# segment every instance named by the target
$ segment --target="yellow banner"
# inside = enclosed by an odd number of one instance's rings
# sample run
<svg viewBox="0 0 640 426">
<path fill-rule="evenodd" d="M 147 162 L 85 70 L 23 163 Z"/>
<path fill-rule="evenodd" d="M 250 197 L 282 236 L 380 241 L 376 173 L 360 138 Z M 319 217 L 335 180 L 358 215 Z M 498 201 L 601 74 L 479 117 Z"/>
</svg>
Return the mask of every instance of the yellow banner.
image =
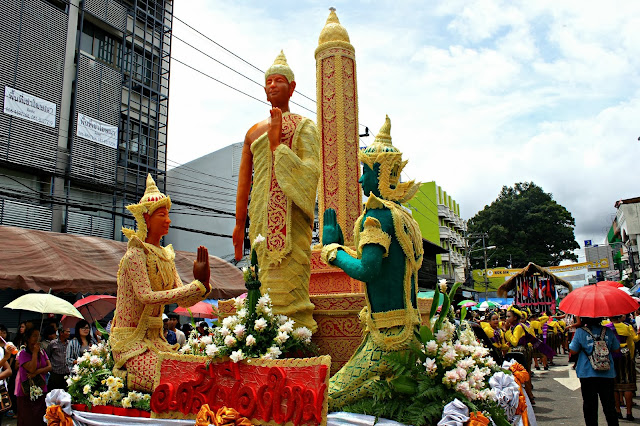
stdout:
<svg viewBox="0 0 640 426">
<path fill-rule="evenodd" d="M 609 264 L 607 258 L 603 258 L 596 261 L 556 266 L 546 267 L 546 269 L 553 273 L 572 271 L 588 268 L 607 268 Z M 522 268 L 516 268 L 512 269 L 504 268 L 494 268 L 490 269 L 487 269 L 487 277 L 491 278 L 512 276 L 522 271 Z M 474 270 L 474 272 L 478 277 L 483 277 L 483 270 Z"/>
</svg>

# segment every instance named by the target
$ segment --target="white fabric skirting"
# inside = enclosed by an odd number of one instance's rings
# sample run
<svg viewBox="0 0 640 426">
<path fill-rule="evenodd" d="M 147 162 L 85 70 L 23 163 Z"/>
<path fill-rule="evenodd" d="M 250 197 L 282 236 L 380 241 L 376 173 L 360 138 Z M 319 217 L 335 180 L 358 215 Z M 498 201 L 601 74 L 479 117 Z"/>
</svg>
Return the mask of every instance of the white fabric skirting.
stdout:
<svg viewBox="0 0 640 426">
<path fill-rule="evenodd" d="M 74 410 L 72 415 L 74 426 L 104 426 L 108 425 L 137 426 L 194 426 L 195 420 L 154 419 L 146 418 L 119 416 L 77 411 Z M 327 423 L 328 426 L 345 426 L 349 425 L 360 426 L 370 426 L 374 425 L 375 417 L 366 415 L 341 412 L 336 412 L 328 414 Z M 403 424 L 390 420 L 384 419 L 380 419 L 376 425 L 385 426 L 394 426 Z"/>
<path fill-rule="evenodd" d="M 156 419 L 152 418 L 129 417 L 78 411 L 72 411 L 72 417 L 74 426 L 101 426 L 105 425 L 142 426 L 150 426 L 154 425 L 161 426 L 194 426 L 195 420 Z"/>
</svg>

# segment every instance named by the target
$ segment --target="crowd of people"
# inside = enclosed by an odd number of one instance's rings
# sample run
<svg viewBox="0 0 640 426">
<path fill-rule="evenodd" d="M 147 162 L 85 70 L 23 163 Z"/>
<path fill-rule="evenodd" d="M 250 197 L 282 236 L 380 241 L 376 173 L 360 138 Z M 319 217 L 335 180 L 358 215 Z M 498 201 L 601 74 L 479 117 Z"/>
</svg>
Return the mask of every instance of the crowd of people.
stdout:
<svg viewBox="0 0 640 426">
<path fill-rule="evenodd" d="M 485 311 L 472 311 L 470 321 L 475 326 L 476 334 L 491 347 L 494 359 L 514 359 L 523 365 L 532 377 L 540 369 L 548 370 L 556 354 L 568 354 L 570 363 L 580 381 L 583 400 L 583 413 L 586 425 L 597 425 L 598 397 L 601 402 L 608 425 L 618 425 L 618 419 L 635 420 L 633 413 L 633 397 L 636 393 L 636 343 L 640 338 L 638 331 L 640 323 L 633 314 L 604 318 L 575 317 L 560 312 L 554 315 L 549 311 L 533 311 L 527 308 L 512 306 L 508 308 Z M 593 356 L 599 340 L 606 349 L 605 355 L 609 360 L 602 366 L 594 366 Z M 532 405 L 536 404 L 530 380 L 524 385 Z M 622 414 L 621 407 L 626 408 L 626 413 Z"/>
</svg>

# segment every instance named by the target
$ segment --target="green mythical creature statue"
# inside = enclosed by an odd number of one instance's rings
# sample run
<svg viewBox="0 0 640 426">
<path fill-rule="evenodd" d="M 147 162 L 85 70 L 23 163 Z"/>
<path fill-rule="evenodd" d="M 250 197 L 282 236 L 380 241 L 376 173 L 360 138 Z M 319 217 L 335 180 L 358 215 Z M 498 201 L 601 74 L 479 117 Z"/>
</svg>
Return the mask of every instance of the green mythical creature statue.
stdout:
<svg viewBox="0 0 640 426">
<path fill-rule="evenodd" d="M 391 371 L 383 356 L 389 352 L 406 350 L 415 339 L 414 333 L 420 324 L 420 315 L 417 306 L 417 279 L 423 256 L 422 236 L 419 226 L 408 211 L 400 204 L 414 197 L 420 186 L 413 181 L 400 182 L 400 173 L 408 161 L 402 161 L 402 153 L 392 145 L 390 133 L 391 124 L 388 115 L 373 144 L 358 154 L 363 166 L 363 172 L 359 182 L 368 198 L 362 214 L 354 224 L 355 250 L 340 244 L 343 240 L 342 231 L 336 220 L 336 211 L 328 208 L 324 213 L 322 258 L 324 262 L 338 267 L 351 277 L 366 283 L 366 306 L 359 314 L 365 330 L 363 341 L 349 361 L 330 379 L 329 396 L 329 410 L 336 411 L 365 397 L 371 397 L 374 381 L 390 376 Z"/>
</svg>

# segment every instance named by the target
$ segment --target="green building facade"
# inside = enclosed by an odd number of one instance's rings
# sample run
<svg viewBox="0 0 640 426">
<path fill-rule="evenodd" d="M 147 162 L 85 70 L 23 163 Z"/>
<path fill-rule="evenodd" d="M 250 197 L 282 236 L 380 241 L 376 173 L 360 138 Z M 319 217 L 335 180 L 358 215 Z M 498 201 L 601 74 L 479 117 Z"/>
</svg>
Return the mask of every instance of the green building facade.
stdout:
<svg viewBox="0 0 640 426">
<path fill-rule="evenodd" d="M 433 181 L 422 184 L 419 191 L 414 198 L 404 205 L 412 211 L 414 218 L 420 226 L 423 238 L 440 245 L 444 249 L 449 253 L 437 255 L 438 273 L 438 279 L 446 279 L 450 282 L 464 281 L 464 272 L 466 259 L 465 254 L 466 240 L 465 242 L 466 222 L 460 218 L 460 206 L 451 196 Z"/>
</svg>

